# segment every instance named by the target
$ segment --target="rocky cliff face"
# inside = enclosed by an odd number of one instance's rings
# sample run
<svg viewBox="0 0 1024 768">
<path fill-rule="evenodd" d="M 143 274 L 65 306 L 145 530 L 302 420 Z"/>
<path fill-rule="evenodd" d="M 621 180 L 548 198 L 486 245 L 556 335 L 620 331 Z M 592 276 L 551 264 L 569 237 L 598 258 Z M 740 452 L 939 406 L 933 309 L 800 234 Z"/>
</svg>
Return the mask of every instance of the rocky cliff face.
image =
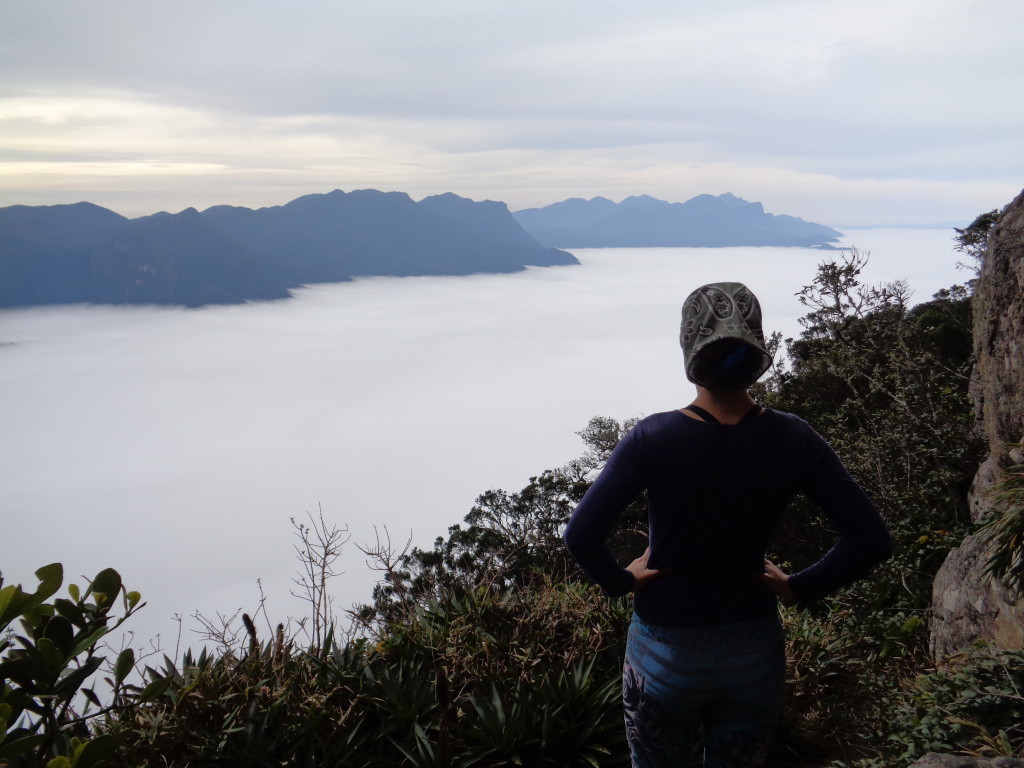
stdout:
<svg viewBox="0 0 1024 768">
<path fill-rule="evenodd" d="M 1024 449 L 1011 447 L 1015 443 L 1024 443 L 1024 191 L 1001 214 L 991 234 L 982 264 L 974 299 L 974 348 L 976 364 L 972 396 L 989 452 L 974 481 L 970 500 L 973 520 L 980 522 L 993 513 L 989 490 L 1008 466 L 1024 463 Z M 934 659 L 941 660 L 980 639 L 1003 649 L 1024 649 L 1024 603 L 1001 584 L 987 582 L 982 575 L 986 558 L 984 541 L 977 535 L 969 537 L 950 553 L 938 574 L 933 589 L 933 622 L 931 642 Z"/>
</svg>

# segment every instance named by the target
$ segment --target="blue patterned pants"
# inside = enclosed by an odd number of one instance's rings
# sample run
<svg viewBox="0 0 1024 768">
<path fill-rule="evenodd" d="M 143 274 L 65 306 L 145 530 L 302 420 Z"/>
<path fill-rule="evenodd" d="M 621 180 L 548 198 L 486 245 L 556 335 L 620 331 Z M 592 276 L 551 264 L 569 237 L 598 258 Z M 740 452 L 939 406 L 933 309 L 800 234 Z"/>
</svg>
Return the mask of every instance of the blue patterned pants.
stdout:
<svg viewBox="0 0 1024 768">
<path fill-rule="evenodd" d="M 623 696 L 627 737 L 633 768 L 683 768 L 690 767 L 695 744 L 704 729 L 704 768 L 755 768 L 764 765 L 768 744 L 783 702 L 785 675 L 784 635 L 777 618 L 697 628 L 669 628 L 649 625 L 634 615 L 629 631 L 623 674 Z"/>
</svg>

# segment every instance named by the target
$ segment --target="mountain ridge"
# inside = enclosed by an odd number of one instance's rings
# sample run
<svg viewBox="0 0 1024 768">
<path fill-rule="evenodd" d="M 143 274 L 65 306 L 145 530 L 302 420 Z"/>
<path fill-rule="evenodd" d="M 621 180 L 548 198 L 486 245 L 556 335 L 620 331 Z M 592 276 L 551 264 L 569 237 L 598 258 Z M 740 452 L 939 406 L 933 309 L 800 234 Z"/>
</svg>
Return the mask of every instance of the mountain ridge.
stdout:
<svg viewBox="0 0 1024 768">
<path fill-rule="evenodd" d="M 528 267 L 578 264 L 576 257 L 560 248 L 685 246 L 704 247 L 772 245 L 829 248 L 841 232 L 791 216 L 765 213 L 762 203 L 749 202 L 730 193 L 699 195 L 681 204 L 637 194 L 616 203 L 605 197 L 571 198 L 551 205 L 511 213 L 504 202 L 471 200 L 449 192 L 414 201 L 406 192 L 368 190 L 334 191 L 304 195 L 280 205 L 257 208 L 224 205 L 155 214 L 131 219 L 89 202 L 49 206 L 12 206 L 0 209 L 0 308 L 70 303 L 202 305 L 288 298 L 293 288 L 314 283 L 345 281 L 364 276 L 460 275 L 515 272 Z"/>
<path fill-rule="evenodd" d="M 516 223 L 504 203 L 477 202 L 451 194 L 414 202 L 406 193 L 371 190 L 304 195 L 283 205 L 253 209 L 236 206 L 214 206 L 201 212 L 191 207 L 177 213 L 161 212 L 131 220 L 88 202 L 56 206 L 13 206 L 0 209 L 0 307 L 72 303 L 202 305 L 288 298 L 292 288 L 312 283 L 345 281 L 362 276 L 462 275 L 519 271 L 527 267 L 579 264 L 571 254 L 541 245 Z"/>
<path fill-rule="evenodd" d="M 525 230 L 543 244 L 557 248 L 783 246 L 828 248 L 842 235 L 839 231 L 792 216 L 766 213 L 761 203 L 747 201 L 730 193 L 718 195 L 701 194 L 682 203 L 673 203 L 644 195 L 627 197 L 617 204 L 606 198 L 571 198 L 548 206 L 517 211 L 512 215 Z"/>
</svg>

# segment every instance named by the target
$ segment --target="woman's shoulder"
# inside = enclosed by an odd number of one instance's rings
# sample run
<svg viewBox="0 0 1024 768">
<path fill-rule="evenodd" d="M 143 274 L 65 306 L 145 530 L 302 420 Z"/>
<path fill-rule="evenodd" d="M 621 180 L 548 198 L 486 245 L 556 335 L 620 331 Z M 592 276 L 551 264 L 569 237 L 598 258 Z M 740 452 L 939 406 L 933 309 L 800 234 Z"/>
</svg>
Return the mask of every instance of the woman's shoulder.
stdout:
<svg viewBox="0 0 1024 768">
<path fill-rule="evenodd" d="M 770 417 L 770 421 L 780 438 L 795 448 L 799 446 L 808 457 L 832 454 L 833 450 L 827 441 L 808 421 L 797 415 L 783 411 L 771 409 L 766 409 L 765 416 Z"/>
<path fill-rule="evenodd" d="M 685 415 L 679 410 L 672 410 L 654 413 L 639 419 L 633 428 L 633 431 L 640 432 L 656 432 L 664 430 L 676 430 L 687 425 L 687 422 L 694 421 Z"/>
<path fill-rule="evenodd" d="M 777 423 L 786 425 L 795 429 L 812 429 L 809 423 L 801 417 L 795 414 L 770 408 L 765 408 L 764 417 L 768 417 Z"/>
<path fill-rule="evenodd" d="M 649 439 L 664 436 L 688 434 L 694 432 L 703 434 L 709 426 L 708 422 L 688 416 L 679 409 L 654 413 L 639 420 L 629 433 L 636 437 Z M 817 433 L 809 423 L 801 417 L 791 413 L 764 407 L 763 413 L 756 418 L 748 420 L 743 426 L 753 428 L 766 428 L 793 436 L 817 436 Z"/>
<path fill-rule="evenodd" d="M 677 410 L 658 412 L 642 417 L 637 421 L 623 438 L 622 442 L 629 443 L 653 444 L 686 432 L 688 428 L 687 422 L 692 421 Z"/>
</svg>

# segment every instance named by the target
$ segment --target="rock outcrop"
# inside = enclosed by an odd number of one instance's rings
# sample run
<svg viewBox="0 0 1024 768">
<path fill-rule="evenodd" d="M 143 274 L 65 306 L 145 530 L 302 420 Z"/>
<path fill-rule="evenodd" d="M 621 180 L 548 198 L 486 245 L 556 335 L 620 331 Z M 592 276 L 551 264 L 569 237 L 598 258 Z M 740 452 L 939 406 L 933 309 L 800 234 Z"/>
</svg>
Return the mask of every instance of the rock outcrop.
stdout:
<svg viewBox="0 0 1024 768">
<path fill-rule="evenodd" d="M 1017 600 L 1012 592 L 1000 583 L 982 578 L 987 555 L 986 542 L 980 534 L 969 537 L 958 547 L 950 552 L 937 575 L 933 589 L 933 619 L 931 639 L 932 656 L 937 662 L 946 659 L 976 641 L 984 641 L 999 649 L 1024 649 L 1024 601 Z"/>
<path fill-rule="evenodd" d="M 990 490 L 1008 466 L 1024 463 L 1024 450 L 1011 446 L 1024 442 L 1024 191 L 1001 214 L 992 230 L 982 263 L 974 300 L 974 330 L 975 375 L 971 394 L 989 451 L 975 478 L 969 497 L 973 521 L 981 522 L 993 513 Z M 983 575 L 986 553 L 982 535 L 973 535 L 950 553 L 937 575 L 933 590 L 932 655 L 938 662 L 977 641 L 985 641 L 1000 649 L 1024 649 L 1024 598 L 1018 598 L 1003 585 L 987 581 Z"/>
</svg>

